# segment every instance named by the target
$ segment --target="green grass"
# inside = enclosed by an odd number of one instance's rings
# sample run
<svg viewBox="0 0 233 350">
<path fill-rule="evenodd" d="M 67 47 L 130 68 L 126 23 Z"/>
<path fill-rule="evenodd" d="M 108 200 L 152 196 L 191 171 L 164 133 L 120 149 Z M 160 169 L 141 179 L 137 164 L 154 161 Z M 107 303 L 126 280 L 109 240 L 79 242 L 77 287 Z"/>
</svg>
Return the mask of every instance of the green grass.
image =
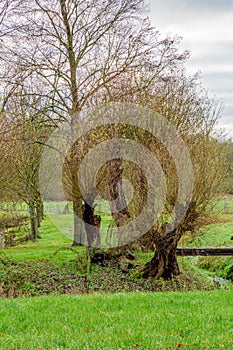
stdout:
<svg viewBox="0 0 233 350">
<path fill-rule="evenodd" d="M 146 350 L 173 349 L 181 348 L 194 350 L 213 349 L 233 349 L 233 291 L 214 291 L 212 292 L 166 293 L 145 294 L 139 293 L 111 295 L 71 296 L 54 296 L 0 301 L 0 346 L 1 350 L 37 350 L 41 349 L 62 350 L 66 349 L 79 350 L 99 350 L 142 349 Z"/>
<path fill-rule="evenodd" d="M 66 236 L 71 239 L 73 238 L 74 224 L 73 216 L 72 211 L 72 204 L 68 203 L 69 210 L 68 213 L 64 213 L 64 209 L 67 202 L 45 202 L 45 208 L 47 211 L 47 215 L 55 227 Z M 104 200 L 101 201 L 96 199 L 95 204 L 95 215 L 101 215 L 100 233 L 101 239 L 101 244 L 103 248 L 107 248 L 109 245 L 108 238 L 108 234 L 109 226 L 114 227 L 115 223 L 112 218 L 110 211 L 109 203 Z M 117 242 L 112 237 L 111 245 Z"/>
<path fill-rule="evenodd" d="M 72 243 L 71 239 L 61 233 L 57 227 L 52 223 L 48 217 L 42 223 L 41 229 L 40 227 L 39 232 L 41 238 L 37 242 L 28 241 L 22 244 L 12 247 L 4 248 L 0 249 L 0 252 L 4 253 L 13 258 L 17 260 L 27 260 L 38 259 L 36 260 L 45 259 L 49 259 L 53 257 L 56 250 L 62 247 L 70 247 Z M 64 259 L 68 256 L 73 256 L 73 254 L 67 250 L 58 254 L 54 259 Z"/>
<path fill-rule="evenodd" d="M 233 196 L 228 195 L 222 198 L 218 198 L 211 203 L 215 205 L 214 206 L 213 216 L 211 220 L 212 223 L 208 224 L 200 229 L 198 233 L 193 236 L 189 234 L 185 235 L 181 240 L 180 245 L 197 246 L 203 247 L 208 246 L 232 246 L 233 242 L 231 238 L 233 237 Z"/>
<path fill-rule="evenodd" d="M 215 210 L 219 211 L 220 212 L 229 212 L 233 213 L 233 196 L 231 195 L 226 195 L 216 199 L 214 201 L 215 206 Z"/>
<path fill-rule="evenodd" d="M 41 239 L 36 242 L 25 242 L 16 246 L 2 249 L 0 247 L 0 252 L 3 252 L 17 260 L 26 259 L 26 260 L 39 259 L 51 259 L 58 248 L 71 246 L 73 238 L 73 216 L 71 207 L 73 206 L 69 202 L 69 211 L 67 214 L 63 214 L 64 209 L 66 202 L 45 202 L 45 209 L 48 211 L 39 231 Z M 101 222 L 101 241 L 104 245 L 107 235 L 107 230 L 111 222 L 112 224 L 112 219 L 106 205 L 106 201 L 101 202 L 99 201 L 96 208 L 96 214 L 101 214 L 102 221 Z M 65 260 L 74 257 L 71 251 L 66 251 L 62 251 L 53 259 Z M 22 237 L 28 233 L 29 225 L 22 228 L 20 233 L 18 228 L 8 230 L 16 233 L 17 237 Z"/>
<path fill-rule="evenodd" d="M 233 244 L 233 240 L 232 242 L 231 238 L 233 235 L 233 217 L 231 222 L 216 223 L 210 224 L 201 229 L 197 236 L 192 239 L 189 240 L 187 244 L 190 246 L 204 246 L 202 247 L 211 246 L 232 246 Z"/>
<path fill-rule="evenodd" d="M 201 247 L 214 246 L 233 246 L 233 239 L 232 241 L 233 233 L 233 196 L 227 196 L 222 199 L 216 199 L 216 205 L 215 209 L 218 214 L 215 222 L 205 226 L 200 231 L 195 237 L 184 237 L 184 245 Z M 213 257 L 203 257 L 187 258 L 188 261 L 192 261 L 198 267 L 209 272 L 213 276 L 217 276 L 222 278 L 229 279 L 233 280 L 233 260 L 231 256 L 225 257 Z M 225 204 L 226 208 L 224 211 L 224 205 Z"/>
<path fill-rule="evenodd" d="M 151 350 L 184 348 L 185 349 L 233 349 L 233 289 L 197 292 L 167 292 L 167 290 L 180 290 L 201 289 L 204 285 L 202 278 L 206 280 L 206 289 L 210 288 L 208 277 L 201 274 L 200 270 L 183 259 L 179 258 L 181 270 L 189 277 L 178 282 L 172 281 L 168 285 L 152 280 L 139 280 L 111 268 L 93 267 L 92 274 L 81 274 L 76 262 L 77 254 L 69 250 L 72 240 L 61 232 L 47 216 L 39 230 L 41 238 L 36 242 L 27 242 L 21 245 L 0 250 L 0 257 L 8 256 L 13 259 L 8 265 L 2 265 L 3 280 L 11 298 L 11 289 L 20 292 L 14 295 L 37 295 L 51 293 L 58 293 L 49 296 L 0 300 L 0 350 L 79 350 L 117 350 L 124 349 L 129 350 L 138 349 Z M 200 237 L 189 244 L 196 245 L 229 245 L 232 230 L 232 221 L 208 225 L 204 228 Z M 137 253 L 138 261 L 144 263 L 151 258 L 152 254 Z M 62 220 L 65 227 L 71 219 L 71 214 L 61 214 L 58 220 Z M 164 293 L 140 293 L 141 290 L 150 291 L 163 289 Z M 91 293 L 91 295 L 57 295 L 61 293 L 76 293 Z M 79 247 L 74 250 L 82 254 L 85 248 Z M 54 210 L 62 211 L 64 203 L 58 203 L 59 208 Z M 223 271 L 227 265 L 217 267 Z M 211 270 L 212 266 L 200 266 Z M 105 222 L 109 219 L 106 212 Z M 97 290 L 103 294 L 94 294 Z M 133 292 L 124 294 L 120 291 Z M 60 248 L 65 248 L 55 254 Z M 118 294 L 104 294 L 113 292 Z"/>
</svg>

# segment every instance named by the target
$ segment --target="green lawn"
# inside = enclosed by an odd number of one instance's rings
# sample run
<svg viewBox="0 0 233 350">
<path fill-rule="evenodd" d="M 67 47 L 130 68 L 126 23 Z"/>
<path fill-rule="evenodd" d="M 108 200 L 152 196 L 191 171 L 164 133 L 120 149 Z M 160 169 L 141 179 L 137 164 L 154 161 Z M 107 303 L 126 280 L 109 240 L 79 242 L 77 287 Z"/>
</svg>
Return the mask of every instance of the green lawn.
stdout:
<svg viewBox="0 0 233 350">
<path fill-rule="evenodd" d="M 13 258 L 17 260 L 22 260 L 49 259 L 53 257 L 56 250 L 62 247 L 70 247 L 72 243 L 72 239 L 62 234 L 56 226 L 52 223 L 48 217 L 46 217 L 42 224 L 41 228 L 39 229 L 39 233 L 41 238 L 36 242 L 28 241 L 22 244 L 16 245 L 18 246 L 0 249 L 0 253 L 4 253 Z M 68 256 L 73 256 L 72 252 L 64 251 L 63 253 L 61 252 L 56 258 L 62 259 Z"/>
<path fill-rule="evenodd" d="M 26 350 L 43 349 L 59 350 L 68 349 L 72 350 L 99 349 L 104 350 L 136 349 L 174 349 L 181 348 L 194 350 L 213 349 L 233 349 L 233 291 L 221 291 L 210 292 L 166 293 L 145 294 L 141 293 L 110 295 L 56 296 L 23 299 L 7 300 L 0 301 L 0 346 L 1 350 L 18 349 Z"/>
</svg>

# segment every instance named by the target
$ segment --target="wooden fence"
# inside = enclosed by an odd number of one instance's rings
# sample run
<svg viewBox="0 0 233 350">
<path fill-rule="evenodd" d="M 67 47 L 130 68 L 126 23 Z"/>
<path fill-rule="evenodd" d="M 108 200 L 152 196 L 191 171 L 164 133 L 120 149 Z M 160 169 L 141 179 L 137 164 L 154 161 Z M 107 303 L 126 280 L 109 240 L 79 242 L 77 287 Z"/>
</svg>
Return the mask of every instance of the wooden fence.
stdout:
<svg viewBox="0 0 233 350">
<path fill-rule="evenodd" d="M 221 247 L 202 247 L 204 248 L 196 247 L 178 247 L 177 250 L 177 256 L 233 256 L 233 246 L 227 247 L 223 247 L 225 246 Z"/>
</svg>

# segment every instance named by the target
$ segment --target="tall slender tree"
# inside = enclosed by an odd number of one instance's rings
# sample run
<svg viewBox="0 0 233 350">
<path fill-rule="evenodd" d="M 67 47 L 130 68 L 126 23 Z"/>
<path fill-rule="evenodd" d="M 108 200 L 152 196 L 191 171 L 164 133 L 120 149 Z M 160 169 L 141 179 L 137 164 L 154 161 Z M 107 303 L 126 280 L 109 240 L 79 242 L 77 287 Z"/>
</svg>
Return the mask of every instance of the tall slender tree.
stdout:
<svg viewBox="0 0 233 350">
<path fill-rule="evenodd" d="M 1 172 L 6 196 L 11 199 L 21 202 L 25 202 L 28 206 L 29 215 L 31 227 L 31 238 L 34 240 L 38 238 L 38 228 L 44 216 L 44 211 L 39 182 L 39 170 L 42 152 L 42 145 L 45 143 L 50 131 L 50 127 L 43 121 L 43 115 L 35 114 L 35 109 L 30 109 L 28 105 L 28 101 L 25 101 L 26 97 L 19 94 L 9 99 L 1 119 L 1 143 L 3 151 L 1 162 L 4 166 Z M 38 104 L 38 100 L 34 98 L 31 104 Z"/>
</svg>

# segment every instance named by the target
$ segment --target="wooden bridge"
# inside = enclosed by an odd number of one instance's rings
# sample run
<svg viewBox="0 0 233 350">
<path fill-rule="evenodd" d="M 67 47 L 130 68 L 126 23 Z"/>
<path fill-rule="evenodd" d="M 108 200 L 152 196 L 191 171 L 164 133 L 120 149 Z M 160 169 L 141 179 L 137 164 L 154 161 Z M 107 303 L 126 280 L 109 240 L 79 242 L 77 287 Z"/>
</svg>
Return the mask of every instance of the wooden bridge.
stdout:
<svg viewBox="0 0 233 350">
<path fill-rule="evenodd" d="M 225 246 L 221 247 L 177 247 L 177 256 L 233 256 L 233 246 L 223 247 Z"/>
</svg>

